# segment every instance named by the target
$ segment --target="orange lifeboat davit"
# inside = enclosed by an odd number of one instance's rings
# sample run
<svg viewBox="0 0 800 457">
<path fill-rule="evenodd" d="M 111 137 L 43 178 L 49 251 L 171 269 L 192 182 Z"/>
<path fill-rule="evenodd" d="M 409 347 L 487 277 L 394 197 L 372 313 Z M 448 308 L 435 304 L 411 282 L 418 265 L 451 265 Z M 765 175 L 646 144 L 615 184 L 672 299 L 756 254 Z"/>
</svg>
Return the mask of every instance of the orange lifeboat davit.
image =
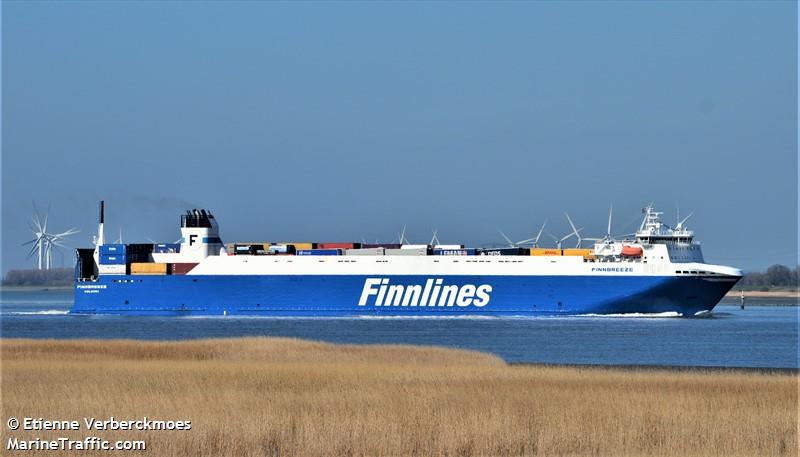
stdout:
<svg viewBox="0 0 800 457">
<path fill-rule="evenodd" d="M 640 247 L 624 245 L 621 252 L 621 256 L 632 257 L 641 257 L 643 253 L 643 249 Z"/>
</svg>

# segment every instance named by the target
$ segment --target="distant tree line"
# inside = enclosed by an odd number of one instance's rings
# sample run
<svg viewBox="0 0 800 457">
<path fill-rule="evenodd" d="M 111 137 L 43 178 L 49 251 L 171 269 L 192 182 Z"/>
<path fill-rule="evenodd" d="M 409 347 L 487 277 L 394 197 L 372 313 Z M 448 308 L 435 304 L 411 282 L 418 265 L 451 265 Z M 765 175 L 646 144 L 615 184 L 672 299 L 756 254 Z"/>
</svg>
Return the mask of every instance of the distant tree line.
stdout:
<svg viewBox="0 0 800 457">
<path fill-rule="evenodd" d="M 772 265 L 764 272 L 750 272 L 745 274 L 739 285 L 744 286 L 767 288 L 772 287 L 793 287 L 797 288 L 800 275 L 800 271 L 796 266 L 793 270 L 786 266 L 782 265 Z"/>
<path fill-rule="evenodd" d="M 3 286 L 68 286 L 72 284 L 74 273 L 73 268 L 55 268 L 57 269 L 43 270 L 34 269 L 28 270 L 9 270 L 2 282 Z"/>
</svg>

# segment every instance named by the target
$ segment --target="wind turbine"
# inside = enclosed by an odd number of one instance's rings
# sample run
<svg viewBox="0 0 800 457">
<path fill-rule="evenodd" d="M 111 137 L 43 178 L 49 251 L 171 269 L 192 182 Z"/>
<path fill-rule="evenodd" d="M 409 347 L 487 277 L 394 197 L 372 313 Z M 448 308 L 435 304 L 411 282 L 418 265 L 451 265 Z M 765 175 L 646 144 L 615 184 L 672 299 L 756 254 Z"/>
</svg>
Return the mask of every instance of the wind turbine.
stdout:
<svg viewBox="0 0 800 457">
<path fill-rule="evenodd" d="M 548 221 L 546 220 L 545 220 L 536 236 L 536 237 L 520 241 L 516 244 L 524 244 L 531 243 L 533 248 L 539 248 L 538 243 L 541 236 Z"/>
<path fill-rule="evenodd" d="M 47 218 L 45 218 L 44 223 L 40 220 L 40 216 L 34 205 L 35 217 L 28 223 L 29 227 L 35 236 L 33 240 L 23 243 L 23 246 L 32 245 L 27 257 L 29 258 L 38 253 L 38 268 L 39 270 L 43 269 L 43 262 L 45 254 L 45 247 L 47 242 L 46 233 Z"/>
<path fill-rule="evenodd" d="M 32 245 L 28 254 L 28 258 L 32 257 L 35 253 L 37 256 L 37 265 L 39 270 L 44 269 L 50 269 L 52 265 L 52 252 L 55 247 L 56 251 L 60 247 L 67 248 L 62 242 L 69 236 L 79 232 L 77 229 L 73 228 L 61 233 L 51 233 L 47 232 L 47 225 L 49 217 L 49 207 L 43 221 L 35 205 L 34 206 L 35 215 L 29 224 L 30 229 L 36 238 L 22 244 L 23 246 Z"/>
<path fill-rule="evenodd" d="M 70 228 L 69 230 L 56 234 L 46 234 L 48 238 L 47 245 L 47 269 L 50 269 L 52 266 L 52 252 L 54 248 L 63 256 L 59 248 L 66 248 L 68 247 L 61 243 L 68 237 L 79 232 L 76 228 Z"/>
<path fill-rule="evenodd" d="M 611 205 L 609 211 L 608 221 L 607 226 L 607 231 L 604 237 L 600 238 L 584 238 L 587 240 L 599 242 L 604 242 L 605 244 L 609 244 L 615 241 L 611 233 L 612 221 L 613 209 L 613 205 Z"/>
<path fill-rule="evenodd" d="M 562 248 L 562 243 L 568 239 L 576 235 L 576 233 L 572 232 L 563 237 L 559 239 L 554 235 L 548 232 L 545 232 L 552 238 L 553 238 L 556 243 L 557 250 Z M 582 228 L 577 230 L 577 232 L 579 232 L 584 229 Z"/>
<path fill-rule="evenodd" d="M 430 242 L 429 245 L 433 246 L 441 244 L 438 238 L 438 229 L 434 229 L 432 237 Z"/>
<path fill-rule="evenodd" d="M 577 241 L 576 248 L 580 248 L 582 244 L 582 239 L 579 233 L 583 228 L 577 230 L 574 224 L 569 215 L 565 212 L 564 213 L 573 231 L 572 233 L 575 237 L 576 235 Z"/>
<path fill-rule="evenodd" d="M 406 231 L 406 225 L 404 225 L 401 232 L 399 233 L 398 234 L 398 243 L 403 244 L 410 244 L 407 239 L 405 235 Z"/>
<path fill-rule="evenodd" d="M 498 231 L 508 244 L 509 247 L 513 248 L 517 247 L 517 244 L 512 241 L 502 230 L 498 229 Z"/>
</svg>

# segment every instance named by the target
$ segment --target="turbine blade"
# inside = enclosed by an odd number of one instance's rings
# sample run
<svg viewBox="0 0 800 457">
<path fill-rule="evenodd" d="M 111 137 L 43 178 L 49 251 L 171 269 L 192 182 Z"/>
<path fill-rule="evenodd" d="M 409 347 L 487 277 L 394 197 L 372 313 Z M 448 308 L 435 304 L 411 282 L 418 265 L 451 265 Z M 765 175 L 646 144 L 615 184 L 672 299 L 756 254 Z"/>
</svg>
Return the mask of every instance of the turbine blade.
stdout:
<svg viewBox="0 0 800 457">
<path fill-rule="evenodd" d="M 47 212 L 45 215 L 44 223 L 43 227 L 43 231 L 46 232 L 47 230 L 47 225 L 49 217 L 50 206 L 48 203 L 48 207 Z"/>
<path fill-rule="evenodd" d="M 55 236 L 64 237 L 69 236 L 80 232 L 78 230 L 74 228 L 70 228 L 70 229 L 64 232 L 53 235 Z"/>
<path fill-rule="evenodd" d="M 535 239 L 534 244 L 538 243 L 538 242 L 543 231 L 548 221 L 547 218 L 543 223 Z"/>
<path fill-rule="evenodd" d="M 569 215 L 566 212 L 564 213 L 570 225 L 573 230 L 573 231 L 577 236 L 577 229 L 576 229 L 574 224 Z"/>
<path fill-rule="evenodd" d="M 498 231 L 501 235 L 508 243 L 510 247 L 514 247 L 514 243 L 511 240 L 502 230 L 498 229 Z"/>
<path fill-rule="evenodd" d="M 34 244 L 31 249 L 30 249 L 28 254 L 27 257 L 28 258 L 32 257 L 38 250 L 39 246 L 38 244 Z"/>
</svg>

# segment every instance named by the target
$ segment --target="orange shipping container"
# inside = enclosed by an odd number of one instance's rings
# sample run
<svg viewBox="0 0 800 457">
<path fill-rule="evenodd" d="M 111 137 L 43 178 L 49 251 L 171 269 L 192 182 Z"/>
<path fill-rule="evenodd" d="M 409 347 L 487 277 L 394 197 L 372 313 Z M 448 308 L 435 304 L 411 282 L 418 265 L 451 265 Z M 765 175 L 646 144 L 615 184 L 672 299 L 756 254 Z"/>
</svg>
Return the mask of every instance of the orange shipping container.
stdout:
<svg viewBox="0 0 800 457">
<path fill-rule="evenodd" d="M 131 263 L 131 274 L 150 275 L 165 275 L 167 272 L 167 263 Z"/>
<path fill-rule="evenodd" d="M 530 248 L 530 256 L 558 256 L 562 255 L 561 250 L 552 248 Z"/>
<path fill-rule="evenodd" d="M 295 248 L 295 250 L 308 250 L 313 249 L 313 245 L 312 243 L 300 242 L 285 242 L 283 243 L 278 243 L 280 244 L 293 245 Z"/>
<path fill-rule="evenodd" d="M 568 256 L 588 256 L 593 254 L 593 250 L 589 249 L 563 249 L 563 254 L 561 255 Z"/>
</svg>

